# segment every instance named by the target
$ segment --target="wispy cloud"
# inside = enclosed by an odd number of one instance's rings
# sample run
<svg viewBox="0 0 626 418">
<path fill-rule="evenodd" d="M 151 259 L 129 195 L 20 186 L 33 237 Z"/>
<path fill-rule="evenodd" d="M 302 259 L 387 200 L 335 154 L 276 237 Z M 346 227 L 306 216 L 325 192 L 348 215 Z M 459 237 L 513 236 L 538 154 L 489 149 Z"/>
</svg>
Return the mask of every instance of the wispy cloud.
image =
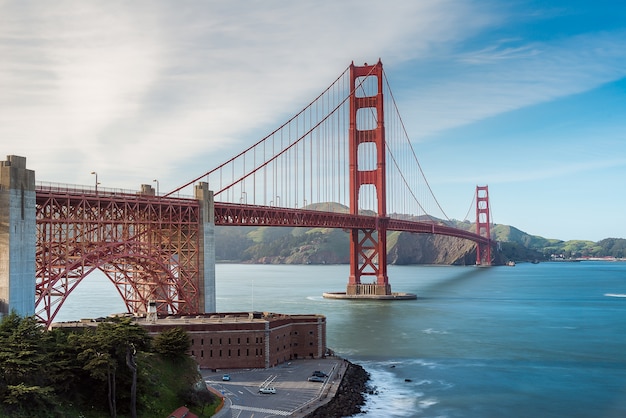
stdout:
<svg viewBox="0 0 626 418">
<path fill-rule="evenodd" d="M 538 45 L 529 44 L 518 46 L 514 44 L 524 40 L 517 38 L 518 39 L 502 39 L 491 45 L 489 45 L 479 50 L 466 53 L 462 53 L 457 57 L 457 61 L 471 65 L 491 65 L 518 60 L 530 59 L 542 53 Z"/>
<path fill-rule="evenodd" d="M 509 166 L 509 170 L 498 170 L 495 176 L 493 171 L 476 176 L 468 175 L 461 177 L 454 176 L 444 177 L 440 177 L 438 183 L 442 184 L 449 183 L 455 183 L 460 184 L 473 183 L 480 184 L 484 182 L 485 178 L 489 178 L 490 184 L 510 184 L 541 181 L 547 181 L 566 180 L 572 176 L 615 168 L 626 168 L 626 158 L 615 158 L 611 159 L 601 159 L 586 161 L 569 162 L 560 160 L 558 161 L 533 162 L 532 164 L 523 164 L 513 167 Z"/>
<path fill-rule="evenodd" d="M 163 179 L 163 188 L 174 187 L 217 164 L 279 125 L 330 83 L 353 60 L 358 63 L 383 58 L 387 69 L 414 65 L 429 76 L 413 78 L 413 97 L 400 105 L 412 138 L 418 140 L 501 113 L 586 90 L 626 75 L 625 33 L 598 33 L 546 43 L 528 41 L 514 36 L 467 49 L 467 41 L 493 25 L 502 24 L 505 18 L 486 8 L 458 0 L 412 2 L 323 1 L 314 3 L 267 1 L 247 2 L 245 8 L 231 2 L 140 3 L 114 2 L 57 2 L 49 6 L 27 2 L 7 1 L 0 3 L 0 139 L 4 152 L 25 155 L 43 180 L 89 183 L 91 170 L 102 172 L 102 180 L 121 187 L 132 187 L 156 177 Z M 431 61 L 447 68 L 442 73 L 429 66 Z"/>
<path fill-rule="evenodd" d="M 524 116 L 548 104 L 562 105 L 567 98 L 626 77 L 626 32 L 618 10 L 563 1 L 547 10 L 526 3 L 455 0 L 361 0 L 301 2 L 277 0 L 227 1 L 64 1 L 0 0 L 0 153 L 24 155 L 40 180 L 92 184 L 91 171 L 97 171 L 103 186 L 132 188 L 158 177 L 161 190 L 170 190 L 208 170 L 273 130 L 330 84 L 353 61 L 358 64 L 382 58 L 409 135 L 438 157 L 431 160 L 438 173 L 428 181 L 444 184 L 443 189 L 466 188 L 468 182 L 513 185 L 506 190 L 513 195 L 524 186 L 521 181 L 532 181 L 531 194 L 542 179 L 565 178 L 607 185 L 623 177 L 624 126 L 617 115 L 586 123 L 573 123 L 565 116 L 547 132 L 537 128 L 529 134 L 543 134 L 542 140 L 569 129 L 568 135 L 537 159 L 521 134 L 513 133 L 505 151 L 500 135 L 484 131 L 491 164 L 477 164 L 458 152 L 458 132 L 472 124 L 475 133 L 494 120 L 505 120 L 509 111 L 518 127 L 527 121 Z M 606 198 L 596 199 L 605 208 L 621 207 L 611 186 Z M 575 200 L 554 203 L 555 213 L 583 205 Z M 595 21 L 579 25 L 587 7 L 593 7 Z M 519 165 L 509 157 L 512 150 L 527 157 Z M 614 99 L 614 114 L 624 110 L 623 99 Z M 519 205 L 519 220 L 528 219 L 527 212 Z M 554 29 L 553 20 L 566 25 Z M 611 173 L 608 179 L 599 174 L 604 170 Z M 446 196 L 456 198 L 456 189 Z M 605 227 L 615 229 L 614 221 Z"/>
<path fill-rule="evenodd" d="M 435 72 L 416 86 L 409 98 L 402 103 L 404 114 L 410 121 L 412 138 L 419 141 L 431 138 L 441 132 L 500 114 L 586 91 L 626 76 L 626 32 L 584 34 L 551 42 L 529 42 L 521 45 L 518 39 L 503 40 L 477 50 L 455 52 L 446 58 L 446 62 L 450 67 L 440 79 Z"/>
<path fill-rule="evenodd" d="M 389 64 L 401 62 L 480 29 L 493 19 L 488 13 L 472 10 L 464 1 L 401 2 L 323 1 L 314 3 L 266 1 L 247 2 L 245 6 L 231 2 L 68 2 L 60 1 L 48 4 L 12 1 L 0 2 L 0 89 L 0 141 L 5 152 L 26 155 L 41 179 L 74 182 L 90 181 L 89 171 L 103 171 L 102 179 L 131 188 L 130 182 L 150 181 L 156 175 L 171 179 L 173 186 L 199 173 L 176 172 L 191 169 L 186 161 L 222 160 L 243 147 L 242 141 L 260 137 L 274 128 L 318 93 L 352 61 L 363 62 L 381 57 Z"/>
</svg>

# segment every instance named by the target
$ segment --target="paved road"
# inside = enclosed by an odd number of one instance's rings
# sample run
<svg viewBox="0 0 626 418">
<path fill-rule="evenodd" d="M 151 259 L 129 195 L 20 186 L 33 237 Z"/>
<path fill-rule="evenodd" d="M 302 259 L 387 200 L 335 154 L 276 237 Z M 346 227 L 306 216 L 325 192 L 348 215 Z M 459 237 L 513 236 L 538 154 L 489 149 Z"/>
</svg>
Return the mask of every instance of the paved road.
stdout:
<svg viewBox="0 0 626 418">
<path fill-rule="evenodd" d="M 225 407 L 217 416 L 222 417 L 245 418 L 263 418 L 287 416 L 294 417 L 303 416 L 330 400 L 334 394 L 345 371 L 345 364 L 342 359 L 331 357 L 324 359 L 296 360 L 270 369 L 251 369 L 219 370 L 215 372 L 208 370 L 202 370 L 203 377 L 207 384 L 220 393 L 226 398 Z M 323 383 L 307 381 L 308 377 L 317 369 L 329 375 Z M 276 390 L 276 394 L 262 394 L 258 392 L 260 386 L 273 386 Z M 228 373 L 231 377 L 231 381 L 222 381 L 222 375 Z"/>
</svg>

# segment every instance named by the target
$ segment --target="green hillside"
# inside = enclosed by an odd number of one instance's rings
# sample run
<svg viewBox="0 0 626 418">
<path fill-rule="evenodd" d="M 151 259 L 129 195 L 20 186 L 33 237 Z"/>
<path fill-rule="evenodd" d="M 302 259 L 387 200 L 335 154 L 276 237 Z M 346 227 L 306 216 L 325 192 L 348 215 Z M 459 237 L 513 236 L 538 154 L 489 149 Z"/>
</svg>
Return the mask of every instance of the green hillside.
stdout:
<svg viewBox="0 0 626 418">
<path fill-rule="evenodd" d="M 218 261 L 230 262 L 281 264 L 342 264 L 349 263 L 349 237 L 347 231 L 338 229 L 275 227 L 229 227 L 216 227 L 216 256 Z M 579 240 L 565 241 L 528 234 L 510 225 L 497 224 L 492 227 L 492 237 L 498 242 L 496 256 L 501 263 L 509 260 L 520 261 L 549 260 L 553 254 L 567 258 L 574 257 L 626 257 L 626 239 L 610 238 L 597 242 Z M 389 231 L 387 242 L 389 262 L 395 264 L 471 264 L 475 258 L 475 249 L 472 242 L 448 237 L 393 231 Z M 474 223 L 463 221 L 439 221 L 469 231 L 475 230 Z M 325 203 L 308 207 L 327 210 L 342 212 L 348 210 L 344 206 Z M 408 215 L 404 219 L 412 219 Z"/>
</svg>

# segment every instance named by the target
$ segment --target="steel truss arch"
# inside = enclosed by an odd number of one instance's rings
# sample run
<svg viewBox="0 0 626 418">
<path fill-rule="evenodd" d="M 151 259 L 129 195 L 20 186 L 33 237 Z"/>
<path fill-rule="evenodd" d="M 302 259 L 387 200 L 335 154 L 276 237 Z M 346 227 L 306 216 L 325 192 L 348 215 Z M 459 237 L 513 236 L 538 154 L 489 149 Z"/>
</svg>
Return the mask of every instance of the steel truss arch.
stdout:
<svg viewBox="0 0 626 418">
<path fill-rule="evenodd" d="M 151 196 L 100 193 L 94 196 L 83 191 L 54 191 L 37 189 L 36 312 L 37 317 L 47 325 L 51 323 L 71 293 L 85 277 L 97 269 L 102 271 L 116 287 L 130 313 L 140 315 L 146 312 L 149 301 L 156 301 L 158 313 L 167 314 L 199 313 L 201 309 L 200 272 L 199 202 L 191 199 L 164 199 Z"/>
</svg>

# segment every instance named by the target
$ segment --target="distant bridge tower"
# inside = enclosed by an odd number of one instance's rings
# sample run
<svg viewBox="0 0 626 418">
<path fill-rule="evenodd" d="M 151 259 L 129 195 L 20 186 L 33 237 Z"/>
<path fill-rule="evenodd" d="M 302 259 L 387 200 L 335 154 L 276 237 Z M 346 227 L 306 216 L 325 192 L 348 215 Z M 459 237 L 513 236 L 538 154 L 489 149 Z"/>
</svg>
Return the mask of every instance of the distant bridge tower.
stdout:
<svg viewBox="0 0 626 418">
<path fill-rule="evenodd" d="M 350 214 L 359 215 L 359 193 L 362 185 L 372 185 L 376 188 L 377 208 L 377 220 L 375 229 L 351 229 L 350 234 L 350 274 L 346 295 L 391 295 L 391 290 L 387 274 L 387 250 L 386 246 L 388 217 L 386 212 L 385 139 L 383 95 L 383 72 L 382 63 L 379 59 L 378 64 L 356 67 L 353 63 L 350 67 L 350 89 L 349 162 L 350 190 Z M 367 143 L 374 143 L 377 163 L 375 169 L 361 170 L 359 166 L 359 147 Z M 377 92 L 369 97 L 360 93 L 359 85 L 372 85 L 365 78 L 376 78 Z M 361 284 L 362 276 L 375 277 L 375 283 Z M 373 129 L 361 129 L 373 127 Z"/>
<path fill-rule="evenodd" d="M 13 311 L 22 316 L 32 316 L 35 311 L 35 256 L 36 252 L 35 171 L 26 169 L 26 158 L 9 154 L 6 161 L 0 162 L 0 316 L 5 315 Z"/>
<path fill-rule="evenodd" d="M 476 233 L 481 236 L 491 239 L 490 230 L 490 212 L 489 203 L 488 186 L 476 186 Z M 477 257 L 476 262 L 477 265 L 491 265 L 491 243 L 483 244 L 477 243 L 477 249 L 476 253 Z"/>
</svg>

